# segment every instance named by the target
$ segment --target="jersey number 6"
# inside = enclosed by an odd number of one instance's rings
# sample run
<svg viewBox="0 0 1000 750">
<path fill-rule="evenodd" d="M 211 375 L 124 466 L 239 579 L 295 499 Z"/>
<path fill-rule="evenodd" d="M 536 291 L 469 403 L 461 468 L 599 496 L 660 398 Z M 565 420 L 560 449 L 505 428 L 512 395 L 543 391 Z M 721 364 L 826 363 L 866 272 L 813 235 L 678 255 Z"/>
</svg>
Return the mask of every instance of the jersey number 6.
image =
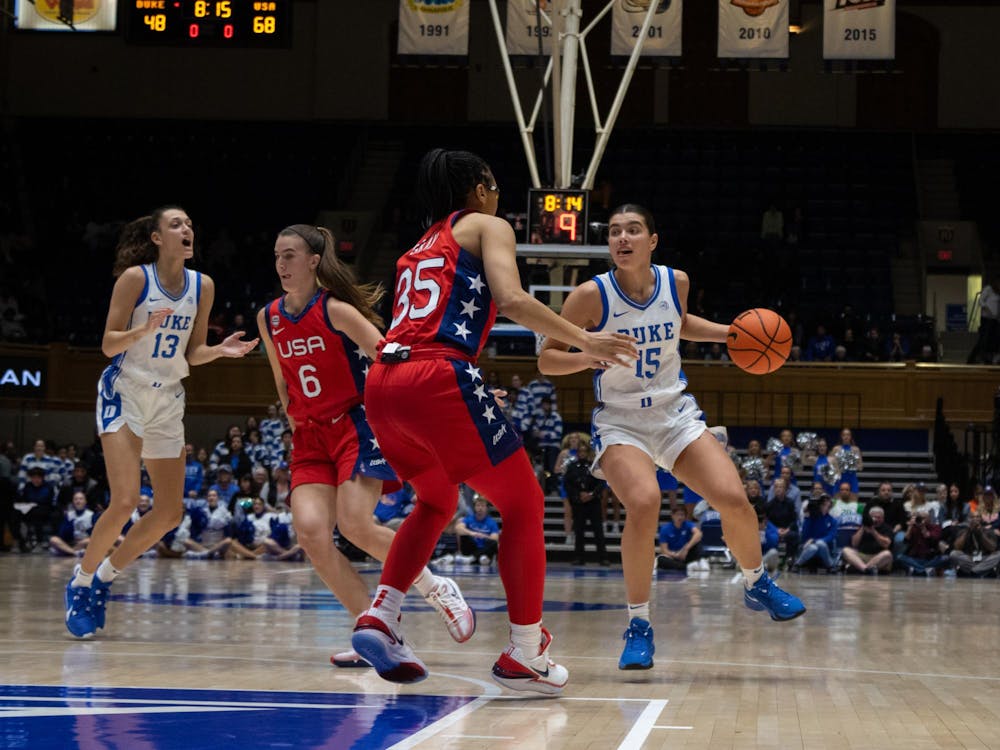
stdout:
<svg viewBox="0 0 1000 750">
<path fill-rule="evenodd" d="M 303 394 L 309 398 L 314 398 L 321 393 L 321 383 L 319 379 L 313 375 L 318 369 L 313 365 L 307 364 L 300 367 L 298 373 Z"/>
<path fill-rule="evenodd" d="M 439 284 L 431 279 L 421 278 L 421 272 L 427 269 L 442 268 L 445 264 L 445 259 L 441 257 L 434 257 L 420 261 L 413 272 L 408 268 L 401 273 L 397 285 L 397 306 L 398 312 L 391 321 L 390 328 L 394 328 L 407 317 L 413 320 L 425 318 L 435 310 L 439 302 L 441 290 Z M 421 307 L 411 306 L 409 295 L 412 287 L 413 292 L 420 291 L 426 291 L 430 295 L 427 303 Z"/>
</svg>

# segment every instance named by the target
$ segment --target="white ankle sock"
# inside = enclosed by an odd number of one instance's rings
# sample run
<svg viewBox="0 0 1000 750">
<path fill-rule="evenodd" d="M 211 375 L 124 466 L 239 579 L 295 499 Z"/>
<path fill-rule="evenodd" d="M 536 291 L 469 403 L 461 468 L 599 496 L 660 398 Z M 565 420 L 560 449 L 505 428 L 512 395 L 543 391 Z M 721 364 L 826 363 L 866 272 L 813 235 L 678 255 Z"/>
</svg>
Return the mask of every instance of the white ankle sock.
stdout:
<svg viewBox="0 0 1000 750">
<path fill-rule="evenodd" d="M 762 564 L 755 569 L 741 569 L 745 578 L 745 587 L 748 589 L 752 588 L 755 583 L 761 578 L 764 572 L 764 566 Z"/>
<path fill-rule="evenodd" d="M 92 581 L 95 574 L 93 573 L 88 573 L 84 572 L 81 566 L 77 565 L 75 569 L 75 574 L 71 584 L 72 587 L 89 587 L 92 585 Z"/>
<path fill-rule="evenodd" d="M 528 658 L 532 658 L 538 655 L 541 642 L 541 621 L 537 623 L 528 625 L 519 625 L 512 623 L 510 625 L 512 643 L 524 653 Z"/>
<path fill-rule="evenodd" d="M 373 602 L 367 613 L 380 618 L 389 625 L 394 626 L 399 622 L 401 606 L 404 598 L 404 593 L 392 587 L 379 585 Z"/>
<path fill-rule="evenodd" d="M 101 563 L 96 572 L 97 577 L 101 582 L 108 583 L 112 582 L 120 573 L 121 571 L 113 567 L 113 566 L 110 562 L 110 556 Z"/>
<path fill-rule="evenodd" d="M 420 574 L 414 582 L 413 585 L 422 596 L 426 597 L 437 584 L 437 577 L 425 566 Z"/>
<path fill-rule="evenodd" d="M 629 622 L 634 618 L 638 617 L 649 622 L 650 616 L 649 601 L 643 603 L 637 604 L 628 603 L 628 614 Z"/>
</svg>

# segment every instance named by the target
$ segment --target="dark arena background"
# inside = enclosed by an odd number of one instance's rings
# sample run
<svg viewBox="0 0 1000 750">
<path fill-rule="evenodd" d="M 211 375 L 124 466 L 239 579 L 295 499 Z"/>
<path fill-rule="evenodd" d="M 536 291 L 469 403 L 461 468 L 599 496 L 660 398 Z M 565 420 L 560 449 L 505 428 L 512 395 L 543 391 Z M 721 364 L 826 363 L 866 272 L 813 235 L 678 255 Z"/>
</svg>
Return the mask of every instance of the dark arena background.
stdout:
<svg viewBox="0 0 1000 750">
<path fill-rule="evenodd" d="M 1000 89 L 1000 2 L 952 0 L 471 0 L 0 0 L 0 748 L 629 748 L 1000 748 L 997 484 L 1000 480 Z M 789 322 L 790 358 L 776 373 L 758 376 L 739 370 L 719 344 L 680 343 L 684 374 L 709 426 L 725 425 L 730 453 L 760 514 L 763 540 L 774 495 L 774 463 L 788 465 L 803 506 L 824 491 L 832 495 L 839 526 L 833 566 L 814 567 L 783 537 L 772 558 L 774 577 L 809 606 L 804 617 L 782 624 L 743 607 L 742 580 L 715 513 L 682 485 L 663 481 L 662 525 L 680 507 L 701 532 L 700 561 L 654 568 L 651 623 L 660 637 L 653 670 L 619 672 L 620 633 L 627 624 L 620 553 L 626 514 L 609 491 L 597 495 L 607 550 L 597 554 L 591 528 L 581 557 L 557 465 L 574 432 L 586 443 L 595 402 L 590 372 L 547 380 L 537 373 L 537 336 L 501 315 L 477 365 L 485 381 L 508 392 L 507 416 L 522 434 L 545 494 L 545 624 L 556 636 L 553 653 L 571 674 L 562 696 L 532 700 L 496 685 L 488 669 L 509 640 L 506 602 L 494 559 L 469 552 L 452 527 L 441 537 L 429 567 L 456 580 L 479 619 L 473 640 L 454 644 L 422 597 L 408 595 L 402 619 L 431 676 L 415 686 L 382 681 L 373 670 L 332 667 L 330 655 L 349 649 L 353 618 L 315 574 L 287 522 L 284 540 L 245 558 L 179 542 L 173 531 L 123 572 L 110 596 L 108 627 L 92 639 L 76 640 L 66 630 L 63 594 L 85 538 L 66 518 L 79 489 L 96 517 L 108 504 L 108 479 L 94 415 L 116 245 L 123 225 L 165 204 L 183 206 L 194 222 L 194 267 L 216 281 L 208 343 L 240 329 L 256 337 L 256 312 L 281 293 L 274 265 L 275 237 L 291 223 L 328 227 L 358 281 L 384 284 L 383 319 L 391 320 L 396 261 L 424 233 L 414 185 L 420 158 L 433 147 L 474 150 L 489 163 L 499 191 L 499 213 L 514 227 L 522 286 L 558 312 L 570 290 L 610 268 L 607 221 L 617 205 L 638 202 L 653 211 L 659 238 L 653 261 L 688 272 L 688 311 L 727 325 L 744 310 L 769 307 Z M 238 511 L 257 497 L 284 520 L 291 444 L 263 349 L 194 368 L 186 381 L 187 509 L 195 515 L 213 487 Z M 850 555 L 875 503 L 899 509 L 890 565 L 860 571 Z M 336 541 L 374 592 L 382 565 L 337 533 Z M 919 517 L 934 528 L 934 547 L 914 560 L 907 523 Z M 857 455 L 826 467 L 847 428 Z M 245 463 L 227 441 L 232 425 L 243 435 Z M 554 399 L 559 425 L 540 408 L 541 393 Z M 461 492 L 458 521 L 472 512 L 471 492 Z M 858 485 L 841 491 L 842 473 L 853 471 Z"/>
</svg>

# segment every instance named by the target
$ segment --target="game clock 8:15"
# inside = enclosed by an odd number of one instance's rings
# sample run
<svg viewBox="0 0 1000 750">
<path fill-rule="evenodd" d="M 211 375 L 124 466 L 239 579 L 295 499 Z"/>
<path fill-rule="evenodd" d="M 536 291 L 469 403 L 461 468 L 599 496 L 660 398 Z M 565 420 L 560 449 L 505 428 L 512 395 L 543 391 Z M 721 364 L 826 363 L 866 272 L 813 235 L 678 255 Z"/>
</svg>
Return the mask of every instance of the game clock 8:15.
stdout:
<svg viewBox="0 0 1000 750">
<path fill-rule="evenodd" d="M 126 0 L 126 40 L 133 43 L 191 46 L 276 47 L 290 46 L 291 0 Z"/>
</svg>

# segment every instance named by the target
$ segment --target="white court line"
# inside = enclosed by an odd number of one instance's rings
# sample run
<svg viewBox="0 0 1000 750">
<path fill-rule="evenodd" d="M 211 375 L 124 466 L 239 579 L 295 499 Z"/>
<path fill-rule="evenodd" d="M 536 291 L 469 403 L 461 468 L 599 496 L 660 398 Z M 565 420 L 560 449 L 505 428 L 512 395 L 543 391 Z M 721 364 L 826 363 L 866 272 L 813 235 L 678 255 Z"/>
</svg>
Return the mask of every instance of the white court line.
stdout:
<svg viewBox="0 0 1000 750">
<path fill-rule="evenodd" d="M 274 575 L 286 574 L 304 572 L 310 572 L 314 569 L 310 565 L 310 567 L 299 568 L 289 569 L 277 571 L 273 571 Z M 317 591 L 321 591 L 318 588 Z"/>
<path fill-rule="evenodd" d="M 691 726 L 683 726 L 661 725 L 653 725 L 652 729 L 677 730 L 691 730 L 695 727 Z"/>
<path fill-rule="evenodd" d="M 285 703 L 241 701 L 218 701 L 159 699 L 154 698 L 142 699 L 103 698 L 61 696 L 44 697 L 32 696 L 28 697 L 0 694 L 0 705 L 4 701 L 20 702 L 69 703 L 149 704 L 163 705 L 223 707 L 270 708 L 346 709 L 363 708 L 382 710 L 383 706 L 375 705 L 306 703 Z"/>
<path fill-rule="evenodd" d="M 618 747 L 618 750 L 640 750 L 655 724 L 657 718 L 667 704 L 668 700 L 650 700 L 647 707 L 643 711 L 631 729 Z"/>
<path fill-rule="evenodd" d="M 485 705 L 491 702 L 492 698 L 502 694 L 499 686 L 470 678 L 451 674 L 437 673 L 441 676 L 449 677 L 480 685 L 483 689 L 485 695 L 478 698 L 436 721 L 390 747 L 388 750 L 407 750 L 438 734 Z"/>
<path fill-rule="evenodd" d="M 462 734 L 442 734 L 441 738 L 475 739 L 484 740 L 513 740 L 517 737 L 511 736 L 474 735 Z"/>
</svg>

